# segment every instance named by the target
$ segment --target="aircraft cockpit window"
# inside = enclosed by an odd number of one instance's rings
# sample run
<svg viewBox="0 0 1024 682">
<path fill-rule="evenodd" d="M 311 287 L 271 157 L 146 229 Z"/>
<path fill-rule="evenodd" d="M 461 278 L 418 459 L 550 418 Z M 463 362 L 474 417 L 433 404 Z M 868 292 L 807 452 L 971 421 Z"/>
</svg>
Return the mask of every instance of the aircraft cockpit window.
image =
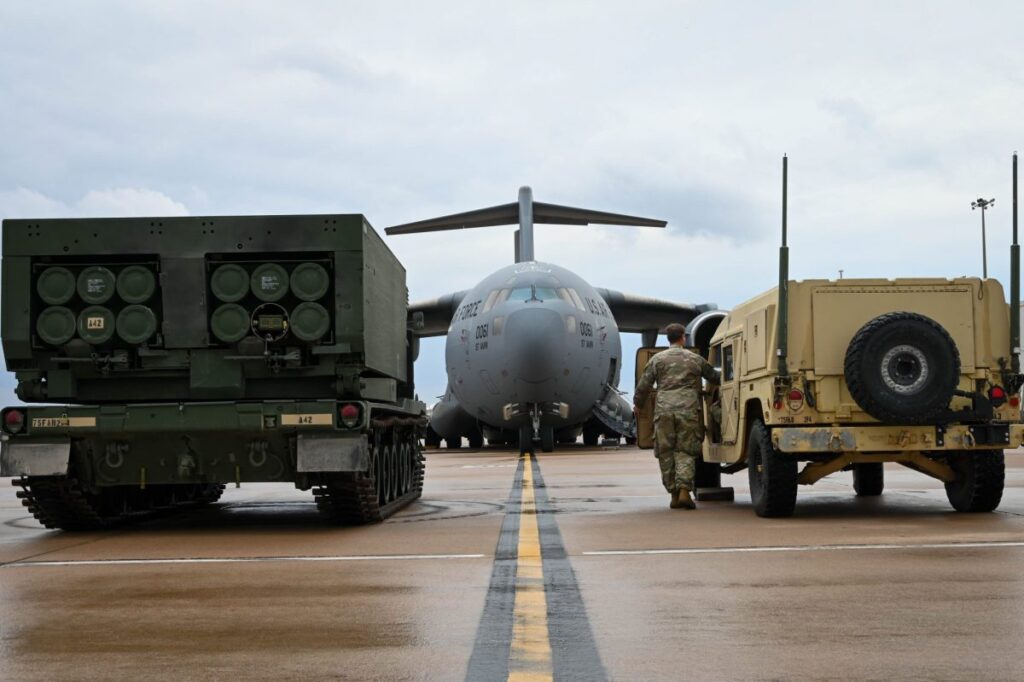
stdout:
<svg viewBox="0 0 1024 682">
<path fill-rule="evenodd" d="M 587 309 L 578 293 L 575 289 L 570 288 L 568 291 L 575 305 L 580 311 L 587 312 Z"/>
<path fill-rule="evenodd" d="M 533 287 L 522 287 L 518 288 L 512 289 L 507 299 L 507 300 L 515 302 L 523 302 L 531 300 L 533 297 Z"/>
<path fill-rule="evenodd" d="M 570 305 L 576 306 L 567 288 L 559 288 L 556 290 L 559 298 Z"/>
<path fill-rule="evenodd" d="M 534 298 L 541 301 L 552 301 L 559 298 L 555 289 L 547 287 L 534 287 Z"/>
<path fill-rule="evenodd" d="M 508 300 L 512 289 L 506 288 L 502 288 L 499 292 L 494 303 L 494 305 L 500 304 Z"/>
<path fill-rule="evenodd" d="M 496 303 L 498 297 L 501 292 L 502 291 L 497 289 L 491 291 L 488 295 L 483 305 L 482 312 L 486 312 L 490 310 Z"/>
</svg>

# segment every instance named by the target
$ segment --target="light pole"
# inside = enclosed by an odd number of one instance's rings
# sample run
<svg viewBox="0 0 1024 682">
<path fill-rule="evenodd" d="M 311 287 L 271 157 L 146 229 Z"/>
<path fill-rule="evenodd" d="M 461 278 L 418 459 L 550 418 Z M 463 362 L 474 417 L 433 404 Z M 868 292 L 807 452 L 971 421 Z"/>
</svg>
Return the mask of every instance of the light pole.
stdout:
<svg viewBox="0 0 1024 682">
<path fill-rule="evenodd" d="M 987 256 L 986 241 L 985 218 L 985 211 L 990 207 L 994 205 L 995 198 L 987 200 L 979 198 L 971 203 L 972 210 L 981 208 L 982 238 L 983 260 L 983 279 L 987 279 Z"/>
</svg>

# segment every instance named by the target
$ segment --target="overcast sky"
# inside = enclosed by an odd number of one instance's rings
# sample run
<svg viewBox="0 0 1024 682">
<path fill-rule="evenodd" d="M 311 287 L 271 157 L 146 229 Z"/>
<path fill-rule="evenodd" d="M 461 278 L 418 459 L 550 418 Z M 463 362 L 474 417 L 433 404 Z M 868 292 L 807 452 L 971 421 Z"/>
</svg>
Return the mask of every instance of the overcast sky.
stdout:
<svg viewBox="0 0 1024 682">
<path fill-rule="evenodd" d="M 979 220 L 969 203 L 980 194 L 998 199 L 989 216 L 990 274 L 1006 279 L 1010 222 L 1010 157 L 1024 134 L 1024 51 L 1020 46 L 1021 3 L 863 2 L 346 2 L 5 2 L 0 10 L 0 217 L 30 217 L 362 212 L 377 227 L 515 200 L 518 186 L 530 183 L 538 200 L 667 219 L 668 229 L 539 226 L 536 257 L 568 267 L 596 285 L 689 302 L 716 302 L 726 308 L 774 284 L 780 209 L 780 157 L 789 153 L 793 277 L 873 276 L 981 274 Z M 413 300 L 467 287 L 513 259 L 511 227 L 387 239 L 408 270 Z M 421 397 L 438 395 L 445 387 L 441 339 L 426 343 L 418 367 Z M 632 366 L 626 363 L 622 387 L 632 388 Z M 639 338 L 624 337 L 627 361 Z"/>
</svg>

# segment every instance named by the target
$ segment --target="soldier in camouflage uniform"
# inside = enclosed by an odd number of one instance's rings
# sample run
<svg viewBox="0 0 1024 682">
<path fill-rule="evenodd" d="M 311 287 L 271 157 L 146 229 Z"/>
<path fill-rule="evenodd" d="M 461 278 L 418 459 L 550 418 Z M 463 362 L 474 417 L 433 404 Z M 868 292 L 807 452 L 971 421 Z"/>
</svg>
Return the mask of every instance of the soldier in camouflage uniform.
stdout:
<svg viewBox="0 0 1024 682">
<path fill-rule="evenodd" d="M 648 363 L 634 392 L 634 405 L 636 410 L 646 400 L 656 383 L 658 391 L 654 411 L 655 439 L 655 452 L 660 464 L 664 487 L 673 496 L 669 507 L 692 509 L 696 506 L 690 494 L 693 489 L 696 463 L 700 456 L 705 429 L 701 419 L 700 403 L 702 388 L 701 377 L 716 385 L 720 382 L 718 372 L 700 356 L 684 348 L 685 328 L 679 324 L 670 324 L 665 331 L 672 347 L 653 356 Z"/>
</svg>

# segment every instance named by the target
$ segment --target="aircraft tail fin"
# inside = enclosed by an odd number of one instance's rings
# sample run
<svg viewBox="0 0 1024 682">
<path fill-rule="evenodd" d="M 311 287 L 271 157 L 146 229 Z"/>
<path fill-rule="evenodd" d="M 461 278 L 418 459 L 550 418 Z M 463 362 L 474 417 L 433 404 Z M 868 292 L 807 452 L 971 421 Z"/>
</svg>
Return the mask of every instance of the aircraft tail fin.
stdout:
<svg viewBox="0 0 1024 682">
<path fill-rule="evenodd" d="M 518 224 L 516 243 L 516 262 L 534 261 L 533 224 L 556 224 L 577 225 L 600 224 L 653 227 L 663 228 L 667 225 L 666 221 L 533 201 L 531 187 L 522 187 L 519 191 L 519 202 L 506 204 L 389 227 L 384 231 L 389 235 L 397 235 Z"/>
</svg>

